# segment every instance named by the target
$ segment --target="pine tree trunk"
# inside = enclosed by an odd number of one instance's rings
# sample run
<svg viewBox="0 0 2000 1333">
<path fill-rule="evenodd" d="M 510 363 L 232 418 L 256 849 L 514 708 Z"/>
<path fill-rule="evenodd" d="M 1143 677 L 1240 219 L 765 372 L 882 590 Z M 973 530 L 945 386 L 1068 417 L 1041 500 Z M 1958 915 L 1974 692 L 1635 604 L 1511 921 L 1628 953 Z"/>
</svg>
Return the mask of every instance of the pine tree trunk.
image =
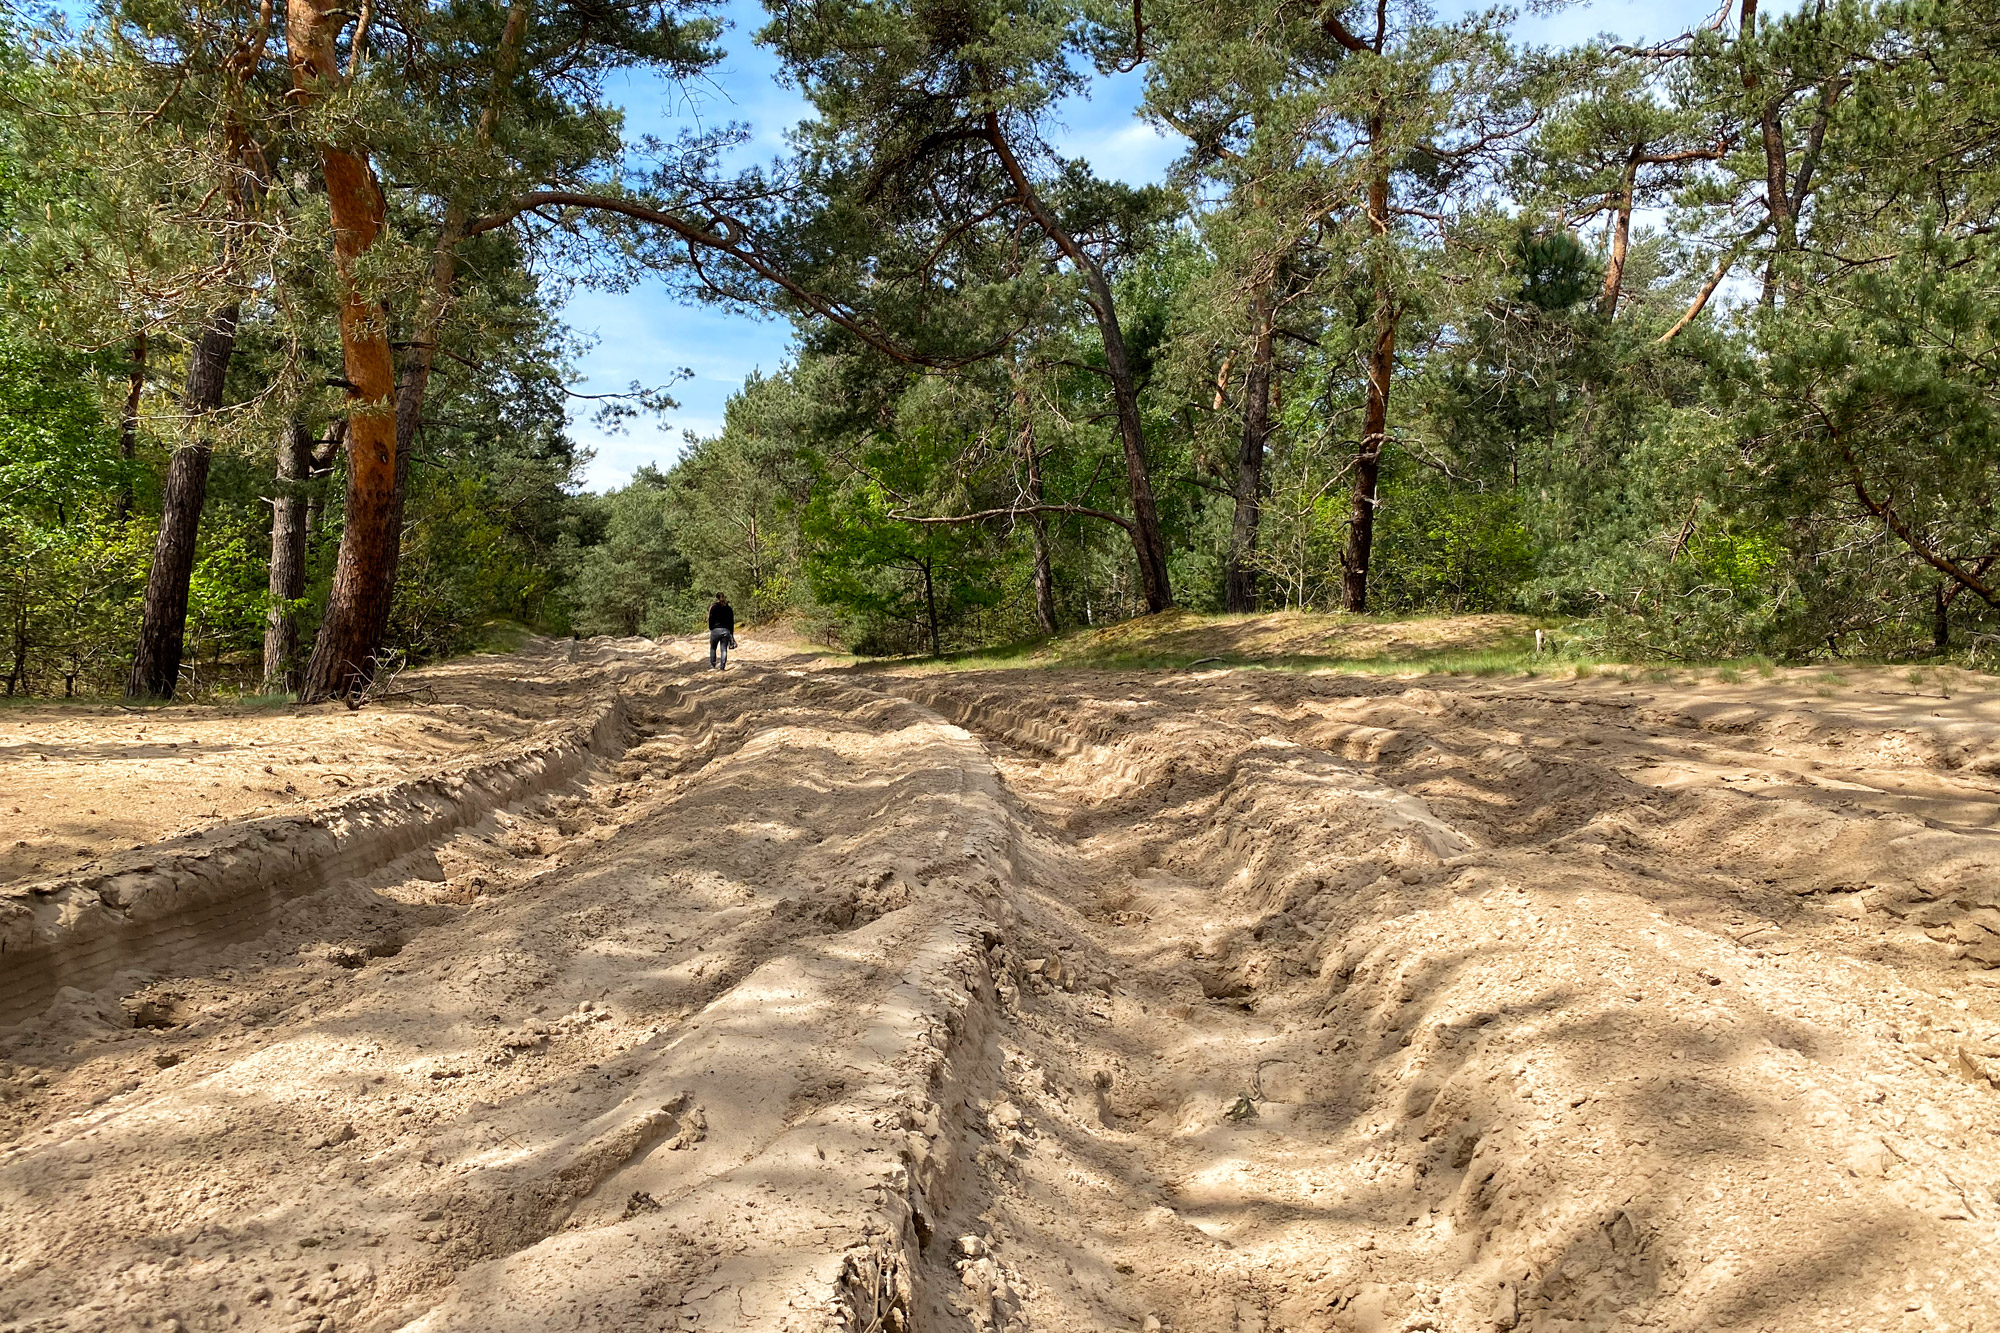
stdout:
<svg viewBox="0 0 2000 1333">
<path fill-rule="evenodd" d="M 1045 517 L 1041 512 L 1034 512 L 1030 522 L 1034 559 L 1033 586 L 1037 621 L 1043 632 L 1053 635 L 1059 631 L 1059 623 L 1054 591 L 1052 555 Z M 1031 503 L 1042 504 L 1042 485 L 1039 458 L 1031 453 L 1029 463 L 1029 482 Z"/>
<path fill-rule="evenodd" d="M 325 503 L 325 487 L 320 480 L 330 474 L 346 440 L 347 422 L 343 417 L 332 423 L 325 438 L 318 443 L 309 456 L 308 481 L 304 511 L 305 535 L 308 543 L 322 528 Z"/>
<path fill-rule="evenodd" d="M 1092 262 L 1087 275 L 1096 298 L 1092 304 L 1099 326 L 1112 386 L 1133 519 L 1131 535 L 1138 561 L 1144 599 L 1148 613 L 1165 611 L 1174 605 L 1165 543 L 1150 482 L 1150 474 L 1135 381 L 1114 306 L 1112 291 L 1101 270 Z"/>
<path fill-rule="evenodd" d="M 1087 301 L 1099 329 L 1106 360 L 1106 373 L 1111 383 L 1122 452 L 1125 461 L 1132 518 L 1129 530 L 1137 558 L 1147 610 L 1155 613 L 1169 609 L 1174 605 L 1165 543 L 1153 494 L 1135 380 L 1116 310 L 1114 294 L 1101 267 L 1046 207 L 1001 130 L 997 113 L 988 112 L 986 134 L 1026 211 L 1084 279 L 1089 293 Z"/>
<path fill-rule="evenodd" d="M 303 485 L 311 466 L 313 441 L 303 422 L 294 420 L 277 448 L 270 561 L 268 589 L 273 603 L 268 612 L 263 651 L 263 689 L 266 694 L 295 693 L 299 689 L 297 612 L 293 604 L 303 595 L 305 584 L 306 505 Z"/>
<path fill-rule="evenodd" d="M 1037 623 L 1045 634 L 1055 634 L 1058 628 L 1053 586 L 1052 557 L 1045 515 L 1039 508 L 1045 501 L 1040 455 L 1036 447 L 1034 420 L 1026 385 L 1016 370 L 1013 403 L 1020 424 L 1018 440 L 1023 464 L 1026 496 L 1030 506 L 1029 521 L 1034 563 L 1033 590 Z"/>
<path fill-rule="evenodd" d="M 348 467 L 343 531 L 328 603 L 300 691 L 301 701 L 357 700 L 373 675 L 392 600 L 399 533 L 397 422 L 395 370 L 383 309 L 356 288 L 356 266 L 386 225 L 386 202 L 367 155 L 323 144 L 321 153 L 337 267 L 346 290 L 339 317 L 344 369 L 348 385 Z M 299 103 L 309 105 L 344 82 L 335 41 L 347 19 L 331 0 L 288 0 L 288 49 Z"/>
<path fill-rule="evenodd" d="M 1359 613 L 1367 610 L 1369 565 L 1372 558 L 1373 530 L 1379 504 L 1380 459 L 1386 442 L 1389 395 L 1395 367 L 1395 346 L 1400 314 L 1390 282 L 1388 256 L 1379 253 L 1376 259 L 1374 341 L 1370 355 L 1364 407 L 1363 432 L 1357 454 L 1351 518 L 1343 562 L 1342 610 Z M 1370 181 L 1368 203 L 1370 222 L 1379 246 L 1388 244 L 1388 178 L 1380 173 Z M 1374 132 L 1379 137 L 1379 121 Z"/>
<path fill-rule="evenodd" d="M 420 316 L 415 344 L 404 360 L 399 379 L 395 415 L 396 461 L 393 496 L 389 521 L 398 536 L 389 555 L 387 579 L 392 591 L 400 570 L 400 538 L 416 441 L 422 421 L 422 410 L 433 368 L 443 310 L 448 304 L 455 285 L 456 246 L 462 238 L 465 213 L 455 205 L 449 209 L 433 260 L 431 288 Z"/>
<path fill-rule="evenodd" d="M 170 700 L 176 691 L 183 654 L 187 604 L 211 457 L 207 417 L 219 407 L 234 346 L 239 307 L 233 303 L 219 310 L 194 347 L 182 399 L 182 409 L 192 435 L 171 456 L 165 482 L 163 512 L 144 598 L 138 645 L 125 696 L 134 700 Z"/>
<path fill-rule="evenodd" d="M 1640 150 L 1635 146 L 1624 170 L 1620 193 L 1615 203 L 1613 235 L 1599 306 L 1600 312 L 1607 319 L 1615 315 L 1622 293 L 1622 277 L 1629 253 L 1631 216 L 1633 210 Z"/>
<path fill-rule="evenodd" d="M 1232 613 L 1254 612 L 1259 604 L 1255 561 L 1261 512 L 1261 493 L 1266 447 L 1271 430 L 1274 346 L 1274 319 L 1269 300 L 1261 293 L 1252 302 L 1254 341 L 1243 392 L 1243 419 L 1234 490 L 1234 512 L 1229 553 L 1225 573 L 1225 607 Z"/>
<path fill-rule="evenodd" d="M 146 331 L 142 330 L 134 335 L 131 351 L 131 366 L 128 376 L 128 390 L 120 420 L 119 447 L 124 470 L 114 504 L 113 520 L 121 524 L 129 518 L 134 502 L 131 474 L 135 462 L 140 408 L 145 381 L 148 344 Z"/>
<path fill-rule="evenodd" d="M 387 579 L 393 590 L 400 567 L 400 537 L 416 440 L 444 317 L 455 294 L 457 247 L 464 239 L 469 214 L 461 203 L 448 204 L 434 253 L 429 289 L 418 311 L 413 345 L 403 367 L 396 399 L 396 475 L 390 520 L 398 536 L 390 555 Z M 527 0 L 512 0 L 494 59 L 494 81 L 473 133 L 473 146 L 483 148 L 490 143 L 499 118 L 502 95 L 517 72 L 531 7 Z"/>
</svg>

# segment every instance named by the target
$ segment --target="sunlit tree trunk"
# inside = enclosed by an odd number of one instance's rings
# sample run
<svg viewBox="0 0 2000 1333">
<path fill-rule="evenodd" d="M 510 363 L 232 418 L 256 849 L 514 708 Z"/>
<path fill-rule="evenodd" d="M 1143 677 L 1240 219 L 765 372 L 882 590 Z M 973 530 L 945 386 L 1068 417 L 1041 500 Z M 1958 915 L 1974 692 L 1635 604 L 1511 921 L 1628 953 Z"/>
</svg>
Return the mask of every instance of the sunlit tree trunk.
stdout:
<svg viewBox="0 0 2000 1333">
<path fill-rule="evenodd" d="M 372 677 L 393 598 L 399 522 L 397 498 L 397 420 L 395 369 L 382 307 L 358 288 L 356 266 L 384 228 L 387 203 L 366 154 L 328 143 L 320 151 L 333 234 L 335 261 L 345 290 L 338 318 L 348 392 L 347 474 L 344 523 L 330 597 L 300 691 L 302 700 L 356 699 Z M 336 46 L 347 15 L 327 0 L 289 0 L 287 37 L 295 91 L 301 105 L 308 105 L 344 83 Z"/>
<path fill-rule="evenodd" d="M 1641 151 L 1635 146 L 1623 170 L 1620 191 L 1614 202 L 1614 214 L 1610 254 L 1607 262 L 1599 306 L 1601 314 L 1608 319 L 1615 315 L 1621 296 L 1623 274 L 1629 254 L 1631 223 Z"/>
</svg>

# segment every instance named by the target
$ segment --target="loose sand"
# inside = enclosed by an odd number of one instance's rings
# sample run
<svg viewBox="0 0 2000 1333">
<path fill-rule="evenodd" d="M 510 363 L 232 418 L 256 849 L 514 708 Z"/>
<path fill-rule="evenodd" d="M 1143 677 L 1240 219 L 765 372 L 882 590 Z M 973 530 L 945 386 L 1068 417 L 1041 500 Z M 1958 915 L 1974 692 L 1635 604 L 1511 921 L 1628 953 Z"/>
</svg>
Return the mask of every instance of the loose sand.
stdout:
<svg viewBox="0 0 2000 1333">
<path fill-rule="evenodd" d="M 852 672 L 750 638 L 730 673 L 699 670 L 696 644 L 597 643 L 469 664 L 391 712 L 174 716 L 175 751 L 137 740 L 129 716 L 8 716 L 0 805 L 96 803 L 129 843 L 253 809 L 212 799 L 171 819 L 176 762 L 220 778 L 270 754 L 278 792 L 345 755 L 377 783 L 535 731 L 607 687 L 626 694 L 630 747 L 372 874 L 293 898 L 268 936 L 216 947 L 199 965 L 76 991 L 0 1037 L 0 1329 L 699 1329 L 1479 1333 L 1489 1330 L 1975 1330 L 2000 1327 L 2000 692 L 1969 676 L 1946 689 L 1885 671 L 1787 673 L 1739 684 L 1195 671 Z"/>
<path fill-rule="evenodd" d="M 575 666 L 570 645 L 543 643 L 528 653 L 472 657 L 404 677 L 419 692 L 354 711 L 336 703 L 307 708 L 9 703 L 0 713 L 0 886 L 68 870 L 113 851 L 199 831 L 223 820 L 282 812 L 312 801 L 395 781 L 447 759 L 525 736 L 574 707 L 603 673 Z"/>
</svg>

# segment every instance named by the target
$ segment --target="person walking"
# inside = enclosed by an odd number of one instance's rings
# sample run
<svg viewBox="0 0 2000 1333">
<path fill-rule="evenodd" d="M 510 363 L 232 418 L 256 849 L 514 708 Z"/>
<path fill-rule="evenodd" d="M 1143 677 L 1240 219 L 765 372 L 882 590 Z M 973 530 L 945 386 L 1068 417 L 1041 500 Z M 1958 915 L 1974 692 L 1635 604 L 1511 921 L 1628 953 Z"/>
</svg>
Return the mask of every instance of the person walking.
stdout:
<svg viewBox="0 0 2000 1333">
<path fill-rule="evenodd" d="M 708 611 L 708 622 L 710 637 L 710 656 L 712 669 L 726 669 L 728 651 L 734 644 L 734 633 L 735 621 L 733 610 L 725 594 L 718 592 Z"/>
</svg>

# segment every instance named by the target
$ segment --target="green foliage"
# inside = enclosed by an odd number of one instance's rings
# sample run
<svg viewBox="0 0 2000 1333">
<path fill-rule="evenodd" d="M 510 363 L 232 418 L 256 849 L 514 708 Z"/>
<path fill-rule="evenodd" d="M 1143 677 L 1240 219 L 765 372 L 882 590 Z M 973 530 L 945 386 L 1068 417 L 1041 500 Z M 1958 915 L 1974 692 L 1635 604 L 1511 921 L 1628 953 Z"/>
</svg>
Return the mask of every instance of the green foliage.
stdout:
<svg viewBox="0 0 2000 1333">
<path fill-rule="evenodd" d="M 609 99 L 627 71 L 687 79 L 718 58 L 706 6 L 531 8 L 512 75 L 499 59 L 508 6 L 453 0 L 369 28 L 352 88 L 300 110 L 256 4 L 118 0 L 79 23 L 11 21 L 0 40 L 0 604 L 10 691 L 115 687 L 135 623 L 166 459 L 198 434 L 216 449 L 189 610 L 189 664 L 202 685 L 252 674 L 266 617 L 272 442 L 345 412 L 316 145 L 363 143 L 389 186 L 390 227 L 355 275 L 403 352 L 437 351 L 410 467 L 391 645 L 414 659 L 465 651 L 496 618 L 556 633 L 659 634 L 695 629 L 711 593 L 871 653 L 945 652 L 1129 617 L 1142 608 L 1125 424 L 1136 423 L 1181 604 L 1220 607 L 1232 558 L 1257 570 L 1263 605 L 1326 610 L 1340 599 L 1363 454 L 1382 446 L 1369 597 L 1381 610 L 1520 611 L 1592 618 L 1582 637 L 1654 657 L 1989 654 L 2000 640 L 2000 23 L 1995 1 L 1847 0 L 1676 39 L 1644 56 L 1605 41 L 1556 52 L 1519 47 L 1501 11 L 1441 20 L 1424 6 L 1168 0 L 1140 11 L 1112 3 L 773 1 L 765 40 L 811 107 L 784 162 L 726 178 L 717 165 L 735 130 L 636 145 Z M 577 496 L 567 385 L 578 344 L 557 319 L 555 279 L 626 283 L 650 268 L 684 291 L 795 317 L 797 356 L 732 398 L 722 431 L 611 493 Z M 1089 88 L 1092 69 L 1141 68 L 1148 116 L 1187 145 L 1166 186 L 1119 185 L 1052 146 L 1062 101 Z M 225 302 L 243 312 L 222 413 L 189 422 L 176 403 L 192 338 Z M 730 242 L 727 257 L 612 212 L 520 207 L 538 189 L 638 198 Z M 341 521 L 340 466 L 293 487 L 319 496 L 303 628 L 324 598 Z M 433 281 L 439 234 L 470 225 L 448 300 Z M 1385 436 L 1363 424 L 1390 330 Z M 120 420 L 141 333 L 147 349 L 133 421 Z M 1254 552 L 1231 546 L 1254 501 L 1261 525 Z"/>
<path fill-rule="evenodd" d="M 204 656 L 214 662 L 225 652 L 254 641 L 260 636 L 269 599 L 264 564 L 268 549 L 254 539 L 261 535 L 250 532 L 215 533 L 212 526 L 194 567 L 188 604 L 187 659 L 198 666 Z"/>
<path fill-rule="evenodd" d="M 1443 610 L 1455 613 L 1519 609 L 1522 589 L 1536 573 L 1537 552 L 1522 514 L 1524 504 L 1519 494 L 1504 490 L 1482 492 L 1444 485 L 1432 475 L 1419 472 L 1392 480 L 1384 488 L 1375 568 L 1386 592 L 1378 600 L 1383 611 Z"/>
<path fill-rule="evenodd" d="M 554 629 L 560 611 L 554 604 L 561 576 L 553 547 L 539 548 L 533 528 L 523 528 L 518 490 L 524 473 L 460 465 L 421 472 L 408 501 L 396 603 L 391 622 L 391 642 L 414 660 L 427 660 L 467 651 L 478 642 L 486 624 L 497 616 Z M 525 480 L 547 483 L 548 478 L 527 471 Z"/>
<path fill-rule="evenodd" d="M 849 617 L 848 637 L 856 651 L 866 653 L 939 653 L 962 642 L 967 619 L 998 601 L 992 577 L 996 552 L 990 534 L 977 523 L 920 523 L 903 519 L 909 499 L 936 485 L 937 441 L 898 439 L 866 449 L 854 474 L 816 491 L 802 528 L 811 546 L 804 571 L 817 600 Z"/>
<path fill-rule="evenodd" d="M 650 635 L 690 632 L 696 628 L 705 599 L 691 586 L 689 562 L 674 543 L 673 500 L 667 476 L 650 467 L 641 469 L 630 486 L 587 499 L 578 507 L 590 543 L 577 552 L 570 583 L 574 627 L 579 634 Z"/>
<path fill-rule="evenodd" d="M 131 634 L 152 537 L 146 525 L 122 523 L 115 514 L 118 497 L 130 475 L 103 420 L 92 361 L 53 349 L 29 350 L 16 343 L 0 342 L 0 572 L 0 668 L 5 670 L 6 692 L 51 692 L 59 680 L 64 694 L 99 688 L 119 674 L 120 660 Z"/>
<path fill-rule="evenodd" d="M 142 524 L 122 525 L 87 517 L 59 525 L 39 525 L 16 513 L 0 514 L 0 656 L 7 694 L 96 692 L 122 683 L 141 590 L 152 549 L 152 531 Z"/>
<path fill-rule="evenodd" d="M 1602 279 L 1601 266 L 1570 230 L 1541 231 L 1524 222 L 1518 228 L 1512 251 L 1512 271 L 1518 282 L 1521 301 L 1544 313 L 1569 311 L 1596 292 Z"/>
<path fill-rule="evenodd" d="M 768 379 L 754 376 L 727 406 L 724 431 L 718 438 L 693 444 L 674 469 L 669 483 L 671 512 L 678 546 L 688 563 L 688 580 L 703 604 L 716 592 L 728 593 L 741 616 L 756 619 L 773 617 L 810 601 L 803 576 L 804 540 L 801 527 L 803 509 L 814 482 L 812 454 L 841 398 L 835 384 L 840 366 L 810 362 L 792 372 Z"/>
<path fill-rule="evenodd" d="M 981 512 L 991 483 L 986 448 L 996 424 L 984 414 L 991 401 L 962 385 L 935 379 L 896 377 L 871 383 L 876 398 L 866 423 L 844 413 L 814 412 L 793 422 L 816 430 L 802 456 L 812 469 L 810 489 L 801 497 L 798 522 L 802 543 L 799 573 L 822 614 L 834 617 L 858 652 L 933 653 L 986 637 L 980 615 L 997 603 L 1007 521 L 1002 515 L 956 522 L 957 516 Z M 867 373 L 862 365 L 828 363 L 799 378 L 800 390 Z"/>
<path fill-rule="evenodd" d="M 132 480 L 131 470 L 122 465 L 98 398 L 95 367 L 89 359 L 47 348 L 31 349 L 0 339 L 0 511 L 37 515 L 59 523 L 68 515 L 81 515 Z"/>
</svg>

